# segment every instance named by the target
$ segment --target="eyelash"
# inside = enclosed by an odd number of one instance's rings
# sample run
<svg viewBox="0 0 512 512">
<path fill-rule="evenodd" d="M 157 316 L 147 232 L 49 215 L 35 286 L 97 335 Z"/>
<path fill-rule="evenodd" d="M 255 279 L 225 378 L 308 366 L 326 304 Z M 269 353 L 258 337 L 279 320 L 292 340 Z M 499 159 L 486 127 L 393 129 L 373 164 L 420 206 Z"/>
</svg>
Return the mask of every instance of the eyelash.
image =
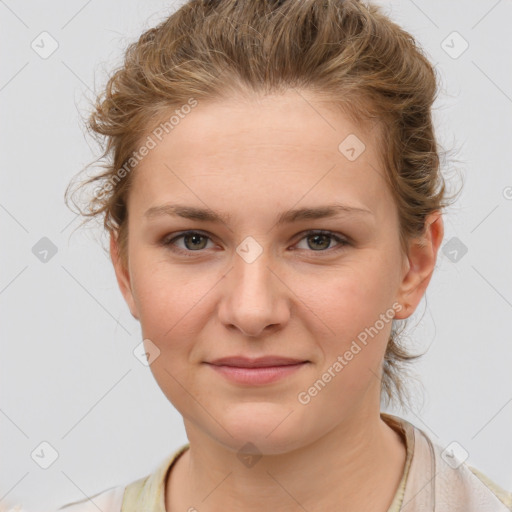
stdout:
<svg viewBox="0 0 512 512">
<path fill-rule="evenodd" d="M 199 253 L 204 251 L 206 249 L 200 249 L 195 251 L 178 248 L 172 244 L 176 241 L 183 238 L 188 235 L 196 234 L 208 239 L 211 240 L 210 236 L 200 231 L 190 230 L 191 231 L 186 231 L 172 238 L 166 237 L 161 241 L 161 245 L 176 253 L 184 255 L 188 257 L 193 257 L 193 253 Z M 308 237 L 316 235 L 324 235 L 330 237 L 340 244 L 338 247 L 315 251 L 310 249 L 309 252 L 318 253 L 333 252 L 337 252 L 345 248 L 349 243 L 347 240 L 330 231 L 320 230 L 311 230 L 306 232 L 297 243 Z"/>
</svg>

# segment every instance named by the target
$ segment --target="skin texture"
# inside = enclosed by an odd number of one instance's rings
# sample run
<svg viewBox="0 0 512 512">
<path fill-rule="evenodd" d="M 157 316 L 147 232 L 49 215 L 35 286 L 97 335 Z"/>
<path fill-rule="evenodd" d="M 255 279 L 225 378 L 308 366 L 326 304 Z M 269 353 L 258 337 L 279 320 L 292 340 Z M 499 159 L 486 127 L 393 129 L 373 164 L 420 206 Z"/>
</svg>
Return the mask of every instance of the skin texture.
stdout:
<svg viewBox="0 0 512 512">
<path fill-rule="evenodd" d="M 111 237 L 111 254 L 119 286 L 133 316 L 141 321 L 143 336 L 161 351 L 150 367 L 164 394 L 182 415 L 191 448 L 178 459 L 166 483 L 166 511 L 268 510 L 293 511 L 335 510 L 342 503 L 344 511 L 387 511 L 404 470 L 405 450 L 402 438 L 380 419 L 380 373 L 386 345 L 392 325 L 390 320 L 307 404 L 299 403 L 298 394 L 308 390 L 349 348 L 358 335 L 391 309 L 399 319 L 413 314 L 431 278 L 444 229 L 439 211 L 428 216 L 424 237 L 411 242 L 408 255 L 400 253 L 397 209 L 383 179 L 376 133 L 353 124 L 347 117 L 323 103 L 311 93 L 290 90 L 281 95 L 199 103 L 137 166 L 128 202 L 128 266 L 121 264 L 115 236 Z M 310 361 L 293 374 L 272 384 L 253 386 L 231 383 L 204 362 L 231 355 L 259 356 L 278 355 Z M 323 206 L 335 202 L 366 209 L 371 212 L 276 225 L 277 216 L 288 209 Z M 144 214 L 150 208 L 171 202 L 231 214 L 229 221 L 217 223 L 162 215 L 148 219 Z M 367 145 L 363 153 L 353 162 L 338 150 L 339 144 L 352 133 Z M 249 264 L 235 249 L 250 235 L 259 245 L 262 254 Z M 249 467 L 237 455 L 248 442 L 256 447 L 252 452 L 264 455 Z M 328 230 L 350 242 L 342 246 L 333 238 L 316 238 L 306 230 Z M 179 238 L 168 247 L 162 244 L 188 230 L 200 230 L 207 238 Z"/>
</svg>

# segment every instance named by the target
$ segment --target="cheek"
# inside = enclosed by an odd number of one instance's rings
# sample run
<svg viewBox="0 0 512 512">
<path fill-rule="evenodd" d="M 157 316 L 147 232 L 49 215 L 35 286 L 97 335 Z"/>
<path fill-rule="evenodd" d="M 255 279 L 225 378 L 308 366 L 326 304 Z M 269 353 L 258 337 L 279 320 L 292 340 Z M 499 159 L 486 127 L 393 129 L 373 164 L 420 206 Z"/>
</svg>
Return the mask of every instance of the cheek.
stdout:
<svg viewBox="0 0 512 512">
<path fill-rule="evenodd" d="M 367 263 L 341 270 L 336 274 L 332 274 L 330 279 L 324 283 L 322 288 L 311 288 L 307 297 L 312 310 L 316 312 L 338 339 L 345 340 L 356 337 L 361 331 L 371 326 L 391 307 L 395 291 L 390 272 L 384 268 L 377 258 L 371 258 Z"/>
<path fill-rule="evenodd" d="M 170 264 L 163 259 L 150 261 L 149 257 L 140 256 L 133 261 L 132 281 L 135 298 L 140 315 L 140 321 L 145 336 L 155 338 L 159 344 L 165 345 L 168 339 L 183 338 L 184 332 L 189 330 L 195 325 L 197 330 L 198 322 L 198 313 L 204 306 L 205 299 L 217 281 L 216 276 L 209 273 L 202 273 L 200 278 L 194 276 L 192 266 L 185 268 Z"/>
<path fill-rule="evenodd" d="M 317 324 L 317 334 L 320 323 L 330 327 L 327 335 L 317 336 L 312 332 L 321 356 L 315 377 L 301 389 L 303 402 L 297 397 L 300 404 L 310 401 L 305 407 L 311 407 L 310 412 L 315 411 L 310 417 L 322 417 L 322 422 L 326 424 L 340 419 L 362 403 L 368 390 L 380 386 L 379 375 L 395 312 L 387 294 L 380 291 L 376 285 L 383 285 L 387 283 L 377 281 L 379 275 L 366 272 L 353 274 L 330 284 L 330 292 L 323 297 L 323 302 L 318 301 L 316 307 L 310 306 L 322 321 Z"/>
<path fill-rule="evenodd" d="M 133 283 L 140 315 L 139 315 L 143 338 L 151 340 L 158 349 L 158 355 L 150 365 L 150 369 L 158 385 L 164 394 L 180 413 L 186 416 L 192 405 L 190 396 L 201 396 L 201 391 L 191 373 L 191 367 L 197 363 L 199 357 L 196 353 L 199 338 L 205 323 L 212 313 L 208 301 L 208 292 L 215 283 L 206 278 L 192 280 L 189 274 L 165 263 L 137 267 L 138 271 L 133 273 Z"/>
<path fill-rule="evenodd" d="M 367 254 L 367 258 L 359 258 L 357 264 L 348 266 L 331 275 L 321 288 L 310 288 L 307 295 L 304 289 L 304 295 L 309 297 L 306 303 L 316 314 L 318 334 L 318 325 L 325 325 L 329 329 L 322 329 L 326 334 L 316 338 L 316 343 L 322 355 L 319 367 L 319 376 L 322 382 L 328 381 L 327 386 L 332 391 L 324 393 L 324 399 L 328 400 L 328 396 L 334 393 L 330 398 L 334 400 L 350 401 L 361 394 L 377 378 L 389 337 L 395 310 L 392 306 L 394 287 L 392 275 L 386 267 L 390 263 L 377 254 Z"/>
</svg>

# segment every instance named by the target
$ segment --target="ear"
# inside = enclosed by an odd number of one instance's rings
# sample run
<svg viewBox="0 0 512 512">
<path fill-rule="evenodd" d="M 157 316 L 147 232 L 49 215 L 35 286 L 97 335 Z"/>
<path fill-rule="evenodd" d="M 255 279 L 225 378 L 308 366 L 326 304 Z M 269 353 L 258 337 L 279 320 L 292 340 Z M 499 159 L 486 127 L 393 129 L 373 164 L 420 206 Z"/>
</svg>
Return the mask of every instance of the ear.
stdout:
<svg viewBox="0 0 512 512">
<path fill-rule="evenodd" d="M 425 292 L 432 276 L 435 266 L 438 250 L 444 235 L 444 231 L 443 220 L 440 212 L 437 210 L 426 217 L 424 233 L 419 237 L 412 240 L 409 245 L 406 269 L 397 296 L 397 302 L 401 304 L 402 308 L 395 316 L 396 319 L 403 319 L 409 317 L 415 311 Z"/>
<path fill-rule="evenodd" d="M 120 257 L 117 233 L 111 232 L 110 237 L 110 254 L 119 287 L 122 294 L 128 306 L 133 317 L 139 319 L 137 307 L 133 295 L 129 270 L 125 265 Z"/>
</svg>

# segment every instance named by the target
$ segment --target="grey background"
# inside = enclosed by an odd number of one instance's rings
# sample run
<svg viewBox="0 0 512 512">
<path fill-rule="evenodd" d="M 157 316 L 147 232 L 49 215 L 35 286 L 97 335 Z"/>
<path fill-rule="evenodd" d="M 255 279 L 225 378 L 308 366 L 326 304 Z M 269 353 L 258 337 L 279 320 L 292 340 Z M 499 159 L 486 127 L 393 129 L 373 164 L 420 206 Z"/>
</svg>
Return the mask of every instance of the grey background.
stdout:
<svg viewBox="0 0 512 512">
<path fill-rule="evenodd" d="M 98 155 L 98 148 L 84 136 L 78 115 L 104 83 L 106 72 L 118 63 L 126 45 L 181 4 L 161 0 L 13 2 L 0 0 L 2 64 L 0 71 L 1 135 L 0 223 L 4 240 L 0 271 L 1 344 L 0 375 L 1 397 L 0 502 L 21 503 L 29 510 L 44 510 L 92 495 L 110 486 L 128 483 L 153 471 L 162 459 L 187 441 L 181 417 L 167 401 L 148 369 L 131 353 L 141 340 L 139 325 L 130 315 L 119 291 L 99 230 L 81 229 L 72 234 L 80 220 L 63 205 L 63 192 L 71 177 Z M 465 187 L 460 199 L 445 217 L 445 237 L 434 276 L 425 299 L 409 322 L 410 344 L 429 353 L 414 367 L 425 388 L 417 387 L 416 409 L 407 413 L 390 410 L 410 420 L 444 446 L 456 440 L 469 454 L 468 461 L 508 490 L 512 490 L 512 338 L 509 330 L 512 310 L 512 175 L 511 168 L 512 100 L 511 35 L 512 3 L 508 1 L 404 1 L 382 2 L 390 16 L 417 38 L 442 76 L 442 90 L 435 113 L 439 139 L 444 148 L 456 148 L 458 161 L 445 161 L 444 168 L 455 187 L 460 182 L 454 168 L 464 175 Z M 49 469 L 42 469 L 30 455 L 46 440 L 59 454 Z M 56 52 L 44 59 L 30 45 L 45 30 L 59 43 Z M 58 250 L 43 263 L 35 254 L 46 236 Z M 458 57 L 463 43 L 453 32 L 457 31 L 470 46 Z M 43 446 L 42 460 L 52 452 Z"/>
</svg>

